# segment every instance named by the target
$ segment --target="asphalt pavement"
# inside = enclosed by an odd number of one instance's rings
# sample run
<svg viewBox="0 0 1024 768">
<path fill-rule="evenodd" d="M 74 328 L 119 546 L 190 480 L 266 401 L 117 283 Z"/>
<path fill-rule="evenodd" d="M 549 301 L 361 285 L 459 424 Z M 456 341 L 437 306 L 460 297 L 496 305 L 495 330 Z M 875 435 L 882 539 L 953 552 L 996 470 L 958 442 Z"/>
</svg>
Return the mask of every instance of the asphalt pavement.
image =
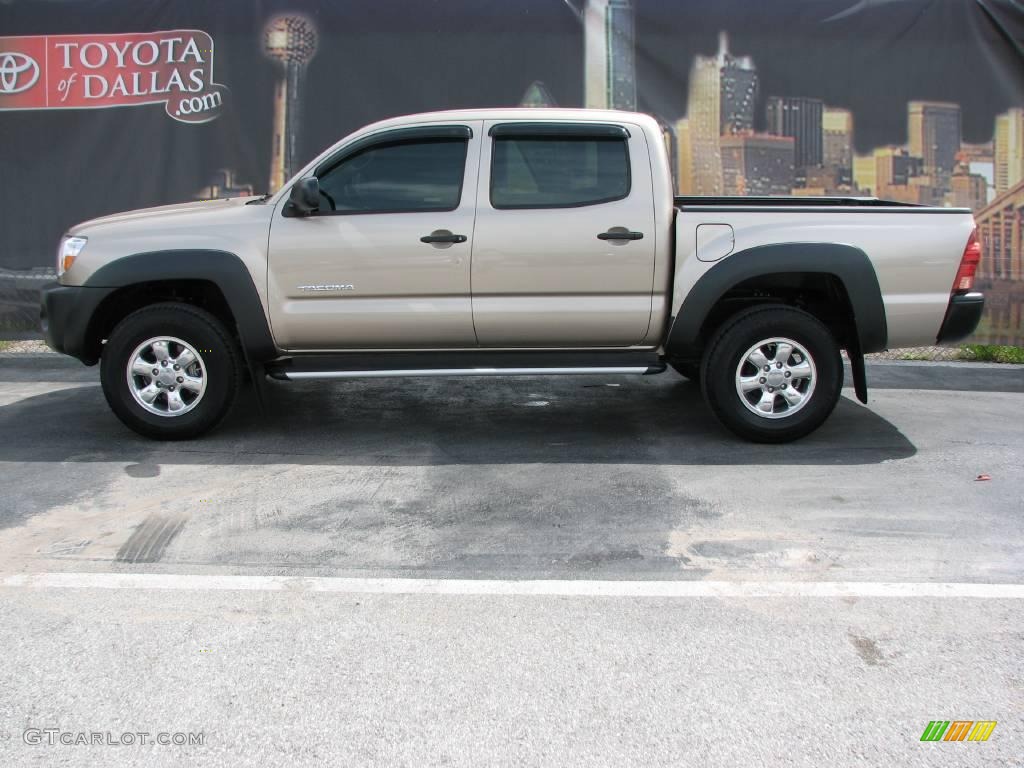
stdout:
<svg viewBox="0 0 1024 768">
<path fill-rule="evenodd" d="M 676 375 L 268 383 L 265 414 L 250 391 L 220 430 L 197 442 L 159 444 L 136 437 L 109 413 L 93 370 L 53 356 L 0 356 L 0 652 L 0 765 L 1020 765 L 1024 742 L 1024 533 L 1024 368 L 975 364 L 871 364 L 869 406 L 856 403 L 849 389 L 827 425 L 798 444 L 763 446 L 740 442 L 713 422 L 694 384 Z M 997 720 L 989 741 L 921 743 L 921 733 L 934 720 Z M 200 745 L 109 744 L 125 733 L 202 733 Z M 60 744 L 82 732 L 107 734 L 102 744 Z M 48 728 L 59 743 L 28 743 Z"/>
</svg>

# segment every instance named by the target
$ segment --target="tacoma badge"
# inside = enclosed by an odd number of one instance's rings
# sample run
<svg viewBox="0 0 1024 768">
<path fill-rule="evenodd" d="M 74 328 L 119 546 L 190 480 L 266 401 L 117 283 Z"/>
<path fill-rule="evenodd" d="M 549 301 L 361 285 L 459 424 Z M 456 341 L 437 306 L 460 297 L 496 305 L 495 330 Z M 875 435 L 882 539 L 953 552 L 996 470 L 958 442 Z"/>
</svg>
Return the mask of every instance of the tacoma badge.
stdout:
<svg viewBox="0 0 1024 768">
<path fill-rule="evenodd" d="M 299 290 L 306 292 L 343 291 L 349 291 L 354 290 L 354 286 L 351 284 L 322 284 L 318 285 L 304 285 L 298 286 Z"/>
</svg>

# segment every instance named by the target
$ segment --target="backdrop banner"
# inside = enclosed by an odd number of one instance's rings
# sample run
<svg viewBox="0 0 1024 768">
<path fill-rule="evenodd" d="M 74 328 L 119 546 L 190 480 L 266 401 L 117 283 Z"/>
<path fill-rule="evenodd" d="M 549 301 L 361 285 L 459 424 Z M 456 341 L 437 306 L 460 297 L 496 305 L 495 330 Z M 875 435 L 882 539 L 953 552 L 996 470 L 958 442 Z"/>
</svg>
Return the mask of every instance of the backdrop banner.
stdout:
<svg viewBox="0 0 1024 768">
<path fill-rule="evenodd" d="M 53 278 L 58 240 L 76 222 L 129 209 L 274 191 L 315 154 L 365 123 L 400 114 L 450 108 L 504 106 L 617 108 L 651 113 L 662 123 L 679 194 L 869 195 L 898 201 L 973 208 L 984 247 L 979 284 L 989 298 L 975 342 L 1024 345 L 1024 5 L 1018 0 L 614 0 L 434 0 L 286 0 L 0 0 L 0 339 L 38 337 L 38 288 Z"/>
</svg>

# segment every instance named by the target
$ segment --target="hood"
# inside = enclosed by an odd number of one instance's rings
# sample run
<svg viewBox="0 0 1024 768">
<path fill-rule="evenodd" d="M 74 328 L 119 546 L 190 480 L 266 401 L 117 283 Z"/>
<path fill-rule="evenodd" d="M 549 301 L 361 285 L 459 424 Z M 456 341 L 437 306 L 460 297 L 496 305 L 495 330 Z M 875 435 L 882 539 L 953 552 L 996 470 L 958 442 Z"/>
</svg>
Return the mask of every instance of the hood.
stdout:
<svg viewBox="0 0 1024 768">
<path fill-rule="evenodd" d="M 70 235 L 87 235 L 89 230 L 97 226 L 138 221 L 142 219 L 167 221 L 179 217 L 187 216 L 193 218 L 220 212 L 244 205 L 260 198 L 252 196 L 190 202 L 139 209 L 100 217 L 77 224 L 68 230 Z"/>
</svg>

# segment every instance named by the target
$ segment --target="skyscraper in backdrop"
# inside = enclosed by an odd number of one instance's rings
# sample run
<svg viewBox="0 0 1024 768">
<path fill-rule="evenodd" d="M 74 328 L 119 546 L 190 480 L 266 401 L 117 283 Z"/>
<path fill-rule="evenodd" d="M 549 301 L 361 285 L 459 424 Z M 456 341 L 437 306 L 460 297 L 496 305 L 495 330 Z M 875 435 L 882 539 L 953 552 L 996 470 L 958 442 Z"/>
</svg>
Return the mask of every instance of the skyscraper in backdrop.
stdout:
<svg viewBox="0 0 1024 768">
<path fill-rule="evenodd" d="M 794 139 L 789 137 L 746 133 L 733 135 L 723 135 L 720 140 L 723 175 L 723 192 L 728 195 L 790 195 L 794 175 L 793 164 L 794 153 L 793 149 Z"/>
<path fill-rule="evenodd" d="M 720 135 L 732 135 L 752 132 L 754 128 L 755 107 L 758 89 L 758 78 L 753 61 L 750 56 L 734 57 L 728 52 L 728 35 L 724 31 L 719 33 L 719 48 L 717 56 L 720 81 Z"/>
<path fill-rule="evenodd" d="M 767 130 L 769 134 L 794 138 L 794 162 L 796 181 L 796 186 L 803 186 L 806 179 L 807 169 L 820 167 L 823 162 L 823 123 L 824 105 L 821 100 L 801 97 L 786 97 L 770 96 L 767 101 L 766 108 Z"/>
<path fill-rule="evenodd" d="M 754 149 L 752 144 L 740 142 L 732 147 L 729 183 L 724 178 L 722 159 L 722 136 L 746 136 L 753 133 L 758 80 L 755 64 L 749 56 L 736 57 L 730 52 L 728 36 L 723 30 L 718 37 L 718 50 L 714 56 L 695 56 L 690 70 L 686 117 L 676 123 L 677 147 L 679 157 L 677 175 L 678 191 L 683 194 L 719 195 L 728 190 L 745 186 L 748 171 L 772 152 L 761 152 L 763 142 Z M 775 179 L 775 170 L 754 170 L 752 178 L 766 178 L 761 171 Z"/>
<path fill-rule="evenodd" d="M 587 0 L 582 12 L 584 28 L 584 107 L 636 111 L 635 40 L 635 28 L 634 11 L 631 0 Z"/>
<path fill-rule="evenodd" d="M 1024 179 L 1024 108 L 1014 108 L 996 117 L 993 151 L 995 186 L 996 194 L 1002 195 Z"/>
<path fill-rule="evenodd" d="M 557 103 L 545 85 L 542 81 L 533 81 L 527 88 L 518 105 L 523 107 L 548 108 L 557 106 Z"/>
<path fill-rule="evenodd" d="M 978 212 L 987 205 L 987 186 L 985 177 L 971 172 L 969 162 L 959 162 L 951 177 L 948 203 L 953 207 L 965 207 Z"/>
<path fill-rule="evenodd" d="M 675 174 L 675 189 L 679 195 L 694 195 L 694 182 L 692 140 L 689 119 L 685 117 L 678 120 L 675 125 L 677 155 L 675 159 L 676 163 Z"/>
<path fill-rule="evenodd" d="M 822 128 L 823 134 L 822 160 L 825 167 L 835 171 L 837 184 L 841 189 L 851 187 L 853 183 L 853 151 L 854 145 L 853 128 L 853 115 L 849 110 L 836 108 L 826 108 L 823 114 Z"/>
<path fill-rule="evenodd" d="M 930 176 L 932 185 L 939 190 L 948 191 L 961 141 L 961 115 L 959 105 L 939 102 L 911 101 L 908 105 L 908 148 L 911 156 L 922 158 L 924 175 Z"/>
<path fill-rule="evenodd" d="M 722 195 L 723 181 L 720 144 L 721 128 L 721 78 L 718 58 L 697 55 L 690 69 L 687 108 L 687 118 L 690 155 L 690 193 L 697 195 Z"/>
</svg>

